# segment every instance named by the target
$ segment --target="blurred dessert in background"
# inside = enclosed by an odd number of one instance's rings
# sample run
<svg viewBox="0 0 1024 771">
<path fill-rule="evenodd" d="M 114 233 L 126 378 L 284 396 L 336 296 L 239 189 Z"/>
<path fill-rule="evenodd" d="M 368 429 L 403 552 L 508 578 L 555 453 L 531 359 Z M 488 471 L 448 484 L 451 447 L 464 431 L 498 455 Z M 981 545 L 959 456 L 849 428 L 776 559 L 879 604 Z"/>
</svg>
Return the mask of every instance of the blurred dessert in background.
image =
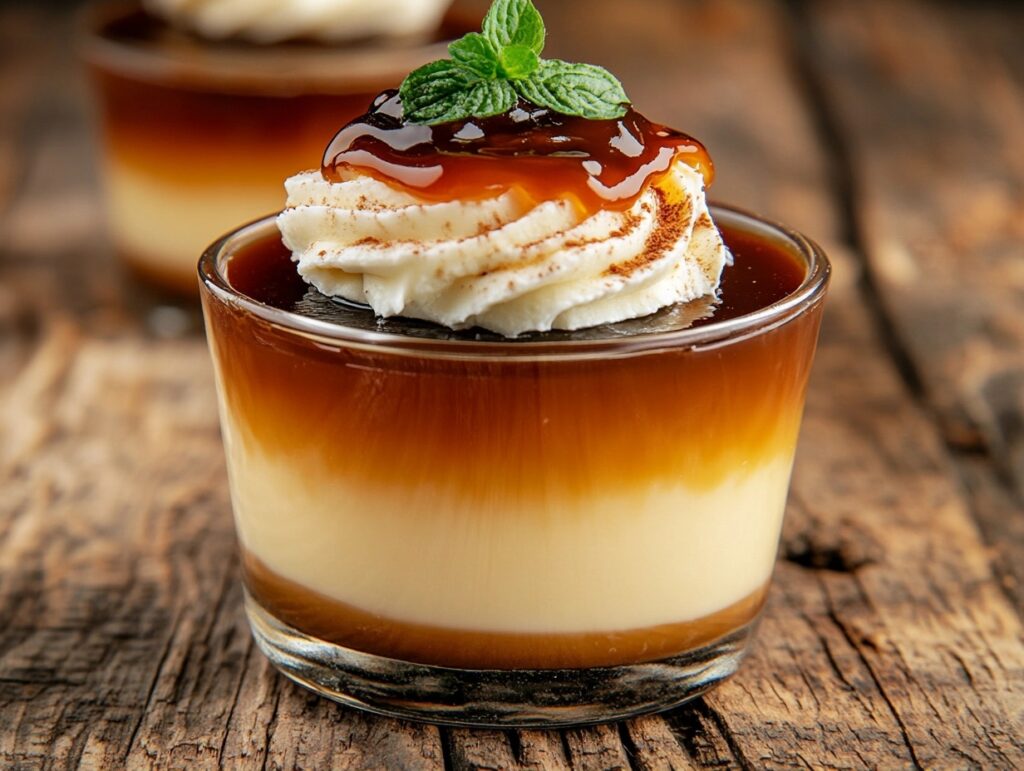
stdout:
<svg viewBox="0 0 1024 771">
<path fill-rule="evenodd" d="M 195 258 L 209 242 L 236 225 L 280 208 L 280 181 L 298 169 L 319 165 L 325 137 L 363 111 L 374 93 L 398 84 L 409 70 L 445 54 L 445 39 L 460 34 L 466 26 L 445 10 L 450 0 L 323 0 L 319 3 L 153 0 L 146 6 L 132 0 L 97 3 L 83 16 L 81 50 L 89 69 L 97 101 L 102 149 L 101 165 L 111 235 L 116 252 L 133 270 L 166 288 L 192 295 L 195 290 Z"/>
</svg>

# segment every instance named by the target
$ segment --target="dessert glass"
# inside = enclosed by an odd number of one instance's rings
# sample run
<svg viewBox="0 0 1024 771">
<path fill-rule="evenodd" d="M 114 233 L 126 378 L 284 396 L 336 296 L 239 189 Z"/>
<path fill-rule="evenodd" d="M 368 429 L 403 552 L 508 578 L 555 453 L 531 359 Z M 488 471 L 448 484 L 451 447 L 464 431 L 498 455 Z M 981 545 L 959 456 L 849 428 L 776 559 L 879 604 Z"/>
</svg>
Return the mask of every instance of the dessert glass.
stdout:
<svg viewBox="0 0 1024 771">
<path fill-rule="evenodd" d="M 177 32 L 143 12 L 138 0 L 114 0 L 89 7 L 80 20 L 80 50 L 91 77 L 100 120 L 101 166 L 110 232 L 118 255 L 135 272 L 165 288 L 191 296 L 195 293 L 195 257 L 214 239 L 241 223 L 281 208 L 281 181 L 298 169 L 320 167 L 325 137 L 364 111 L 367 103 L 384 88 L 396 87 L 410 70 L 447 54 L 445 43 L 332 46 L 310 43 L 264 45 L 206 41 Z"/>
<path fill-rule="evenodd" d="M 351 327 L 273 308 L 242 295 L 225 276 L 234 253 L 277 232 L 273 218 L 247 225 L 210 246 L 199 263 L 202 298 L 215 369 L 234 511 L 244 564 L 247 612 L 257 644 L 284 675 L 332 699 L 377 713 L 458 725 L 549 726 L 600 722 L 669 708 L 692 699 L 735 671 L 751 640 L 773 570 L 802 409 L 830 268 L 820 249 L 798 234 L 735 209 L 711 207 L 717 224 L 789 254 L 805 271 L 797 291 L 754 313 L 685 330 L 613 336 L 561 333 L 556 339 L 494 340 L 419 327 L 414 335 Z"/>
</svg>

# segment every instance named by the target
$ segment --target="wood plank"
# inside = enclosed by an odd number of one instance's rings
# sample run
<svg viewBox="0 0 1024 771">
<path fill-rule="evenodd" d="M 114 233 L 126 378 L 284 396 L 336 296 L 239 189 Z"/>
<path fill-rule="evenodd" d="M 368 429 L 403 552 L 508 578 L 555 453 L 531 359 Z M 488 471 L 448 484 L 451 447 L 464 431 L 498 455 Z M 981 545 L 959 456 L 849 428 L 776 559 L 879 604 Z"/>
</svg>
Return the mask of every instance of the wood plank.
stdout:
<svg viewBox="0 0 1024 771">
<path fill-rule="evenodd" d="M 848 166 L 854 234 L 869 263 L 871 283 L 894 334 L 892 343 L 927 405 L 938 414 L 968 492 L 977 490 L 972 506 L 987 539 L 1003 553 L 999 570 L 1008 587 L 1024 585 L 1024 543 L 1014 511 L 1024 510 L 1024 180 L 1024 92 L 1020 87 L 1024 63 L 1024 9 L 1018 4 L 937 4 L 914 0 L 850 5 L 835 1 L 809 4 L 808 36 L 835 137 Z M 1018 610 L 1024 610 L 1019 592 L 1015 594 Z M 994 498 L 1002 498 L 1005 504 L 992 508 Z"/>
<path fill-rule="evenodd" d="M 1024 311 L 1021 239 L 1024 235 L 1024 144 L 1024 98 L 1018 81 L 1024 68 L 1024 9 L 1015 3 L 983 6 L 936 5 L 919 0 L 875 1 L 854 9 L 841 2 L 814 3 L 810 20 L 823 82 L 851 161 L 861 236 L 878 287 L 934 403 L 950 421 L 965 419 L 984 430 L 985 439 L 1018 474 L 1024 469 L 1009 416 L 1021 387 L 1011 387 L 1024 367 Z M 999 31 L 1014 44 L 998 45 Z M 935 324 L 943 316 L 949 323 Z"/>
<path fill-rule="evenodd" d="M 3 677 L 13 686 L 0 691 L 2 707 L 30 713 L 4 762 L 47 758 L 72 766 L 84 758 L 103 767 L 122 761 L 162 667 L 188 655 L 187 634 L 208 628 L 217 610 L 207 600 L 231 570 L 232 535 L 224 519 L 227 501 L 220 489 L 224 471 L 214 452 L 218 436 L 209 420 L 213 406 L 208 393 L 190 387 L 191 382 L 209 383 L 208 367 L 198 344 L 146 350 L 135 342 L 57 341 L 44 344 L 4 411 L 4 424 L 25 426 L 5 436 L 4 465 L 5 492 L 0 507 L 4 536 L 0 559 L 0 646 Z M 163 404 L 160 412 L 148 409 L 153 400 Z M 14 415 L 29 416 L 22 424 L 11 419 Z"/>
</svg>

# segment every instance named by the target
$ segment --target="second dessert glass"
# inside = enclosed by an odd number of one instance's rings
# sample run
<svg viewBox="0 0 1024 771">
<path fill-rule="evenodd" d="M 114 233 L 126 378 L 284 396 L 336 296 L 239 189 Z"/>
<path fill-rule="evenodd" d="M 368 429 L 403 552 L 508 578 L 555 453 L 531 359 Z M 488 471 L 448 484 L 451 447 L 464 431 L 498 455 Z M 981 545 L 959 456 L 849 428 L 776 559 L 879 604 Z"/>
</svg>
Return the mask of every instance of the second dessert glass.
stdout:
<svg viewBox="0 0 1024 771">
<path fill-rule="evenodd" d="M 143 11 L 138 0 L 109 0 L 88 8 L 80 20 L 80 50 L 93 82 L 100 120 L 101 162 L 109 226 L 117 255 L 136 272 L 162 287 L 193 297 L 195 292 L 195 258 L 210 241 L 239 224 L 280 208 L 282 180 L 298 169 L 320 167 L 324 138 L 362 112 L 375 93 L 398 84 L 409 70 L 446 54 L 446 43 L 441 41 L 469 24 L 451 18 L 432 42 L 336 46 L 301 42 L 266 45 L 203 40 L 177 31 Z"/>
<path fill-rule="evenodd" d="M 804 237 L 734 209 L 712 207 L 716 223 L 748 240 L 789 254 L 805 274 L 794 293 L 753 313 L 680 331 L 498 342 L 439 334 L 406 335 L 346 326 L 258 303 L 231 285 L 228 268 L 234 256 L 277 234 L 273 218 L 244 227 L 211 246 L 200 262 L 202 294 L 217 381 L 235 517 L 243 555 L 249 619 L 258 645 L 284 674 L 326 696 L 370 711 L 449 724 L 539 726 L 593 723 L 669 708 L 695 697 L 735 671 L 751 639 L 772 573 L 829 268 L 825 256 Z"/>
</svg>

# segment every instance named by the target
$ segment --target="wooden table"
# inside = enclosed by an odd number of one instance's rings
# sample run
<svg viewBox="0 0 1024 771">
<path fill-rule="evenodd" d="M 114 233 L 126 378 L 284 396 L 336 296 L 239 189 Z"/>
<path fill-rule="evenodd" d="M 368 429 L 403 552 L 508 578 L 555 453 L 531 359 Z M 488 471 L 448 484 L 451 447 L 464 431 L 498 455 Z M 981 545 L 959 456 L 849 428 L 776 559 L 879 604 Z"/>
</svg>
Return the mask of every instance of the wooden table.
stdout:
<svg viewBox="0 0 1024 771">
<path fill-rule="evenodd" d="M 737 677 L 689 707 L 621 724 L 561 732 L 449 730 L 365 716 L 312 696 L 274 673 L 252 643 L 245 623 L 209 362 L 195 311 L 167 305 L 121 276 L 104 242 L 82 83 L 68 47 L 68 8 L 25 3 L 0 7 L 0 765 L 6 768 L 121 767 L 416 768 L 969 767 L 1024 768 L 1024 152 L 1024 6 L 895 0 L 560 2 L 542 1 L 558 54 L 603 63 L 620 74 L 640 109 L 705 139 L 718 165 L 714 196 L 779 218 L 822 241 L 835 263 L 835 279 L 812 386 L 776 579 L 756 649 Z"/>
</svg>

